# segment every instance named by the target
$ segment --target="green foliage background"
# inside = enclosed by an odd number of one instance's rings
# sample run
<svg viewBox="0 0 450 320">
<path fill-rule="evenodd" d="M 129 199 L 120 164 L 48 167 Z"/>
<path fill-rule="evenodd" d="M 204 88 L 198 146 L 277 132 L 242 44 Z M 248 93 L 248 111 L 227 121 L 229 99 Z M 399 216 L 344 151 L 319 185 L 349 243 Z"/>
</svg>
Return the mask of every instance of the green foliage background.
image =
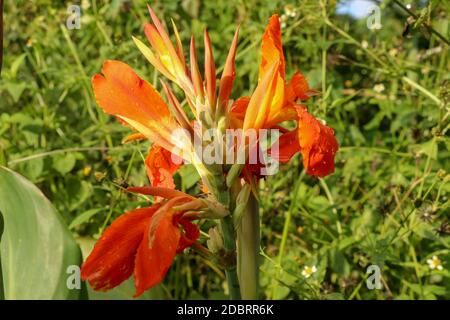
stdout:
<svg viewBox="0 0 450 320">
<path fill-rule="evenodd" d="M 305 175 L 298 156 L 278 174 L 262 182 L 261 200 L 262 238 L 262 298 L 319 299 L 450 299 L 450 241 L 448 236 L 450 176 L 449 100 L 450 72 L 449 45 L 428 31 L 425 25 L 430 25 L 448 40 L 450 1 L 408 1 L 420 18 L 404 28 L 409 15 L 391 0 L 381 4 L 381 30 L 372 31 L 367 28 L 365 19 L 357 20 L 336 13 L 336 1 L 226 0 L 205 1 L 195 0 L 150 2 L 167 25 L 172 17 L 178 26 L 186 47 L 191 33 L 199 40 L 205 27 L 210 31 L 217 66 L 223 65 L 236 25 L 242 25 L 237 58 L 237 73 L 233 94 L 234 98 L 251 93 L 257 82 L 260 39 L 270 14 L 295 10 L 296 16 L 287 18 L 283 36 L 288 76 L 300 68 L 312 86 L 323 93 L 308 103 L 310 111 L 334 128 L 341 147 L 336 159 L 336 174 L 320 180 Z M 110 222 L 123 212 L 146 204 L 146 200 L 122 193 L 120 184 L 143 185 L 147 180 L 142 162 L 148 143 L 121 145 L 121 139 L 130 131 L 100 111 L 93 98 L 89 77 L 99 72 L 105 58 L 125 61 L 160 90 L 158 75 L 133 44 L 131 35 L 144 39 L 142 24 L 149 20 L 145 1 L 38 1 L 6 0 L 5 5 L 4 63 L 0 87 L 0 163 L 23 174 L 43 191 L 63 217 L 83 248 L 88 248 Z M 224 278 L 222 271 L 193 253 L 178 256 L 163 284 L 148 296 L 152 298 L 223 298 Z M 197 178 L 188 166 L 176 175 L 178 186 L 188 192 L 198 192 Z M 366 286 L 366 268 L 373 263 L 381 267 L 383 290 L 369 290 Z M 68 4 L 82 4 L 81 29 L 69 30 L 65 27 Z M 436 254 L 442 261 L 443 271 L 431 270 L 426 261 Z M 303 267 L 315 265 L 318 271 L 309 278 L 302 276 Z"/>
</svg>

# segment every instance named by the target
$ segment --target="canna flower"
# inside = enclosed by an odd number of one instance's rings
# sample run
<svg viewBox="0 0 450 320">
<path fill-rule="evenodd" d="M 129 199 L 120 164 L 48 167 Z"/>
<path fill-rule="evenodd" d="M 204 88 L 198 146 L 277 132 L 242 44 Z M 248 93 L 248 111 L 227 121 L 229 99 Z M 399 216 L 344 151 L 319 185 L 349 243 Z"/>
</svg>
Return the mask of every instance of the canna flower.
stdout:
<svg viewBox="0 0 450 320">
<path fill-rule="evenodd" d="M 132 38 L 136 45 L 150 63 L 168 79 L 183 91 L 191 113 L 186 112 L 167 82 L 161 81 L 166 101 L 152 85 L 143 79 L 128 65 L 120 61 L 108 60 L 104 62 L 101 72 L 92 78 L 92 85 L 97 103 L 105 112 L 118 118 L 123 124 L 132 128 L 135 132 L 125 138 L 124 142 L 146 139 L 153 143 L 144 162 L 151 187 L 130 187 L 128 191 L 154 196 L 155 202 L 152 206 L 138 209 L 124 214 L 117 219 L 106 229 L 82 267 L 82 278 L 88 281 L 95 290 L 107 290 L 116 286 L 134 274 L 136 297 L 162 281 L 176 255 L 195 243 L 199 237 L 199 228 L 191 221 L 205 218 L 220 219 L 226 218 L 228 237 L 233 236 L 233 221 L 240 221 L 239 217 L 229 217 L 230 186 L 235 185 L 235 191 L 243 194 L 235 209 L 245 210 L 249 196 L 247 182 L 255 193 L 256 181 L 260 176 L 259 171 L 265 164 L 260 160 L 255 165 L 247 160 L 242 171 L 225 166 L 196 161 L 196 138 L 208 129 L 223 134 L 228 129 L 256 130 L 263 129 L 278 129 L 282 134 L 277 142 L 279 147 L 278 160 L 283 163 L 287 162 L 298 152 L 302 153 L 304 166 L 308 174 L 322 177 L 334 172 L 334 159 L 338 146 L 333 130 L 312 116 L 301 102 L 317 94 L 309 85 L 300 72 L 296 72 L 290 80 L 286 80 L 285 62 L 281 38 L 280 23 L 277 14 L 271 17 L 262 39 L 258 86 L 250 97 L 241 97 L 233 101 L 231 95 L 235 72 L 234 60 L 236 55 L 239 27 L 235 32 L 220 80 L 216 79 L 216 69 L 208 31 L 204 31 L 204 68 L 202 76 L 198 63 L 194 37 L 190 42 L 188 65 L 176 25 L 172 22 L 175 39 L 174 45 L 163 25 L 149 6 L 152 23 L 144 24 L 144 32 L 151 47 L 136 38 Z M 173 176 L 184 162 L 193 163 L 201 178 L 206 197 L 197 198 L 176 190 Z M 233 256 L 235 249 L 233 241 L 225 241 L 225 234 L 223 243 L 225 255 Z M 296 121 L 296 129 L 290 131 L 280 125 L 283 121 Z M 246 145 L 246 152 L 259 147 L 259 140 L 256 145 Z M 228 177 L 244 177 L 246 182 Z M 218 237 L 215 248 L 222 238 Z"/>
<path fill-rule="evenodd" d="M 176 255 L 194 244 L 199 237 L 199 227 L 191 221 L 200 218 L 202 212 L 210 210 L 206 200 L 197 199 L 182 192 L 166 188 L 140 187 L 128 189 L 132 191 L 164 198 L 164 200 L 149 207 L 137 209 L 122 215 L 111 224 L 105 231 L 97 242 L 92 252 L 84 263 L 81 270 L 81 276 L 83 280 L 87 280 L 95 290 L 106 291 L 120 284 L 134 274 L 136 291 L 135 297 L 139 296 L 146 290 L 156 285 L 162 281 Z"/>
<path fill-rule="evenodd" d="M 285 63 L 282 45 L 280 23 L 277 15 L 273 15 L 270 19 L 262 39 L 261 52 L 261 61 L 259 71 L 259 83 L 252 96 L 238 99 L 232 108 L 234 123 L 239 125 L 239 119 L 244 130 L 250 129 L 277 128 L 283 133 L 279 140 L 279 161 L 283 163 L 287 162 L 298 152 L 302 153 L 304 166 L 308 174 L 322 177 L 334 172 L 334 158 L 338 148 L 338 144 L 334 135 L 334 131 L 309 114 L 305 106 L 299 105 L 297 101 L 306 101 L 312 96 L 317 95 L 316 91 L 310 89 L 306 80 L 300 72 L 296 71 L 290 80 L 286 82 Z M 297 129 L 289 131 L 279 126 L 280 123 L 287 120 L 293 120 L 297 122 Z"/>
</svg>

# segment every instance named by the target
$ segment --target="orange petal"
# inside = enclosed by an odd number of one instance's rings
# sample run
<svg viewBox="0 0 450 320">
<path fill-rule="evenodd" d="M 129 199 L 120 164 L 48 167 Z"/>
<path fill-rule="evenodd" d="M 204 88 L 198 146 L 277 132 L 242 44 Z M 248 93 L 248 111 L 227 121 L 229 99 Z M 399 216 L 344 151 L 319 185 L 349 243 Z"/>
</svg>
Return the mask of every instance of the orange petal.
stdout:
<svg viewBox="0 0 450 320">
<path fill-rule="evenodd" d="M 231 125 L 232 128 L 242 128 L 245 115 L 250 99 L 250 97 L 246 96 L 238 98 L 236 101 L 234 101 L 232 105 L 229 113 Z"/>
<path fill-rule="evenodd" d="M 204 46 L 205 50 L 204 65 L 205 83 L 206 91 L 209 103 L 214 112 L 215 107 L 216 95 L 216 74 L 214 60 L 211 43 L 209 35 L 206 29 L 204 32 Z"/>
<path fill-rule="evenodd" d="M 122 143 L 125 144 L 131 142 L 131 141 L 144 140 L 146 139 L 146 136 L 140 133 L 134 133 L 127 136 L 123 139 L 122 138 Z M 120 119 L 119 117 L 118 119 Z"/>
<path fill-rule="evenodd" d="M 280 112 L 284 103 L 284 90 L 285 84 L 278 71 L 279 61 L 275 61 L 265 74 L 253 93 L 249 102 L 245 116 L 243 128 L 245 130 L 251 128 L 257 130 L 263 128 L 267 128 L 267 124 L 271 122 L 271 119 L 277 116 Z"/>
<path fill-rule="evenodd" d="M 142 240 L 136 254 L 134 271 L 136 292 L 134 297 L 137 297 L 145 291 L 161 282 L 173 261 L 176 254 L 181 235 L 178 225 L 174 223 L 174 212 L 171 208 L 172 203 L 169 201 L 157 211 L 151 220 L 151 224 L 147 226 Z"/>
<path fill-rule="evenodd" d="M 303 100 L 307 100 L 310 98 L 311 94 L 311 90 L 310 90 L 307 82 L 303 75 L 298 71 L 292 76 L 292 77 L 287 86 L 286 91 L 286 101 L 294 103 L 297 99 Z"/>
<path fill-rule="evenodd" d="M 190 48 L 190 58 L 191 72 L 192 82 L 193 82 L 196 95 L 203 99 L 204 95 L 203 81 L 200 73 L 197 61 L 197 58 L 195 44 L 195 40 L 193 36 L 191 37 Z"/>
<path fill-rule="evenodd" d="M 153 187 L 162 187 L 174 189 L 175 185 L 173 179 L 173 175 L 178 169 L 181 165 L 180 160 L 175 163 L 172 159 L 172 156 L 177 157 L 169 151 L 157 145 L 153 145 L 150 150 L 146 158 L 145 162 L 147 173 Z"/>
<path fill-rule="evenodd" d="M 170 113 L 168 107 L 157 91 L 155 91 L 151 85 L 139 77 L 129 66 L 122 62 L 106 60 L 103 66 L 102 71 L 103 75 L 98 74 L 93 77 L 92 82 L 95 96 L 98 104 L 106 113 L 119 117 L 137 130 L 144 134 L 147 138 L 169 150 L 174 147 L 170 140 L 171 133 L 178 128 L 175 120 Z"/>
<path fill-rule="evenodd" d="M 182 251 L 191 246 L 197 241 L 200 236 L 200 232 L 199 227 L 188 220 L 182 218 L 179 222 L 183 227 L 184 231 L 182 232 L 180 240 L 178 245 L 177 252 L 178 253 L 182 252 Z"/>
<path fill-rule="evenodd" d="M 278 161 L 282 163 L 286 163 L 290 161 L 290 160 L 296 153 L 300 151 L 300 147 L 298 137 L 298 133 L 297 129 L 290 131 L 282 134 L 278 141 L 278 149 L 279 147 L 278 156 Z"/>
<path fill-rule="evenodd" d="M 274 62 L 278 60 L 278 66 L 281 77 L 285 80 L 285 63 L 282 45 L 280 24 L 278 15 L 273 15 L 270 19 L 265 31 L 262 39 L 261 52 L 261 61 L 259 71 L 259 79 L 261 80 Z"/>
<path fill-rule="evenodd" d="M 180 197 L 189 199 L 193 199 L 195 198 L 181 191 L 179 191 L 175 189 L 159 187 L 129 187 L 128 186 L 127 191 L 141 194 L 146 195 L 151 195 L 157 197 L 161 197 L 167 199 L 174 199 L 172 198 Z"/>
<path fill-rule="evenodd" d="M 192 134 L 193 130 L 192 125 L 191 125 L 187 116 L 178 100 L 175 95 L 170 88 L 170 86 L 162 80 L 161 81 L 162 86 L 171 106 L 175 116 L 178 122 L 182 127 L 183 128 L 187 130 Z M 193 111 L 194 113 L 194 108 Z"/>
<path fill-rule="evenodd" d="M 236 31 L 228 54 L 220 82 L 219 91 L 219 97 L 222 109 L 225 110 L 231 93 L 233 81 L 235 76 L 235 58 L 237 46 L 237 42 L 239 33 L 239 26 Z"/>
<path fill-rule="evenodd" d="M 115 220 L 105 231 L 95 245 L 93 250 L 84 263 L 81 269 L 81 276 L 83 280 L 87 280 L 93 288 L 95 290 L 105 291 L 118 285 L 128 278 L 132 274 L 134 267 L 135 254 L 143 238 L 144 233 L 150 222 L 153 215 L 159 207 L 158 205 L 152 207 L 139 209 L 126 213 Z"/>
<path fill-rule="evenodd" d="M 308 174 L 322 177 L 330 174 L 334 172 L 334 158 L 339 146 L 335 137 L 333 129 L 324 125 L 318 120 L 308 113 L 304 107 L 298 105 L 297 110 L 299 118 L 298 123 L 299 143 L 301 148 L 301 152 L 303 156 L 303 162 Z"/>
</svg>

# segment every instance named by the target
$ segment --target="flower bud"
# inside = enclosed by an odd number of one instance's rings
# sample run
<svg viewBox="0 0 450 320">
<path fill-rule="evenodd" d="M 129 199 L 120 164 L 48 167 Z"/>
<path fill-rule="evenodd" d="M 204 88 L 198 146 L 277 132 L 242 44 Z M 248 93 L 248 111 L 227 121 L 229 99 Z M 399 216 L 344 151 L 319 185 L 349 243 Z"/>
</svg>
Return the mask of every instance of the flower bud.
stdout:
<svg viewBox="0 0 450 320">
<path fill-rule="evenodd" d="M 207 246 L 210 251 L 215 254 L 223 250 L 224 246 L 222 236 L 219 231 L 217 227 L 214 227 L 209 229 L 208 233 L 210 238 L 207 241 Z"/>
</svg>

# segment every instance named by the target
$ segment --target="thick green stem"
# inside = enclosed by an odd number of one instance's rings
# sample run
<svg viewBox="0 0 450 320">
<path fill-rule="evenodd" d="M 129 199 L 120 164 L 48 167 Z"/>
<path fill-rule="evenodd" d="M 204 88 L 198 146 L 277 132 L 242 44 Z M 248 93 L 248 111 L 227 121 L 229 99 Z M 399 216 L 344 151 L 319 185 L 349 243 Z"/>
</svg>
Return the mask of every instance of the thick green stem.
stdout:
<svg viewBox="0 0 450 320">
<path fill-rule="evenodd" d="M 238 258 L 238 275 L 241 288 L 241 293 L 242 299 L 258 299 L 259 281 L 259 261 L 260 239 L 260 230 L 259 207 L 257 200 L 251 192 L 247 205 L 246 210 L 243 216 L 240 224 L 237 230 Z"/>
<path fill-rule="evenodd" d="M 236 265 L 236 235 L 233 220 L 231 215 L 221 219 L 221 227 L 224 243 L 225 254 L 224 258 L 225 266 L 225 272 L 230 295 L 230 299 L 235 300 L 241 299 L 239 284 Z M 215 175 L 215 185 L 216 197 L 219 202 L 227 208 L 230 209 L 230 194 L 223 176 L 221 175 Z"/>
<path fill-rule="evenodd" d="M 236 247 L 234 227 L 233 222 L 231 216 L 228 216 L 221 220 L 221 225 L 224 241 L 224 248 L 226 252 L 226 261 L 225 272 L 230 295 L 230 299 L 235 300 L 241 299 L 241 297 L 238 278 L 236 264 Z"/>
</svg>

